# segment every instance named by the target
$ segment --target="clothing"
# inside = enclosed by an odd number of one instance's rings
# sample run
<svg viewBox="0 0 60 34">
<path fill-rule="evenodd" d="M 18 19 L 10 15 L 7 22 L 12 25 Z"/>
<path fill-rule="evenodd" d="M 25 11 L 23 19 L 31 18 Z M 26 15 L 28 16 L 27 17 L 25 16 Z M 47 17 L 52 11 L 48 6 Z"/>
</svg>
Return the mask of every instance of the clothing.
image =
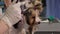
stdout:
<svg viewBox="0 0 60 34">
<path fill-rule="evenodd" d="M 22 20 L 21 12 L 20 3 L 18 2 L 17 4 L 11 5 L 7 8 L 5 14 L 8 18 L 9 20 L 12 24 L 16 24 L 21 18 Z"/>
</svg>

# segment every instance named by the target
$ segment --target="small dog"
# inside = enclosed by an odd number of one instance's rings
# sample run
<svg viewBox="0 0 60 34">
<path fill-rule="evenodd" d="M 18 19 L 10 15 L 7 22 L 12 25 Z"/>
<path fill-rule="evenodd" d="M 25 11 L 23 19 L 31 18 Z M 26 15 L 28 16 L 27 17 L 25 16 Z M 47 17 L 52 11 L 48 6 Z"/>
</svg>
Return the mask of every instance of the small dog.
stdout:
<svg viewBox="0 0 60 34">
<path fill-rule="evenodd" d="M 28 31 L 30 32 L 27 34 L 34 34 L 35 28 L 36 30 L 35 26 L 39 24 L 40 24 L 40 20 L 39 16 L 43 9 L 42 5 L 41 0 L 30 0 L 30 2 L 27 2 L 29 3 L 25 6 L 28 8 L 24 13 L 26 21 L 29 26 Z"/>
</svg>

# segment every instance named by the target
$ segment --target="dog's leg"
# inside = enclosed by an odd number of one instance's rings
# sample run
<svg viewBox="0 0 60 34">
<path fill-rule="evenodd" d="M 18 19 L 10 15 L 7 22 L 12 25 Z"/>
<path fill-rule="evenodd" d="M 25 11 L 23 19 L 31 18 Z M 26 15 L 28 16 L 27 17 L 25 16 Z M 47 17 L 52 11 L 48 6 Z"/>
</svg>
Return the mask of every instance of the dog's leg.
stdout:
<svg viewBox="0 0 60 34">
<path fill-rule="evenodd" d="M 35 29 L 34 26 L 29 26 L 28 30 L 28 34 L 34 34 Z"/>
<path fill-rule="evenodd" d="M 35 26 L 31 26 L 30 25 L 28 34 L 34 34 L 34 33 L 36 30 L 36 26 L 34 25 Z"/>
<path fill-rule="evenodd" d="M 34 34 L 34 27 L 32 27 L 32 29 L 31 33 Z"/>
<path fill-rule="evenodd" d="M 32 34 L 34 34 L 37 29 L 35 24 L 33 27 Z"/>
</svg>

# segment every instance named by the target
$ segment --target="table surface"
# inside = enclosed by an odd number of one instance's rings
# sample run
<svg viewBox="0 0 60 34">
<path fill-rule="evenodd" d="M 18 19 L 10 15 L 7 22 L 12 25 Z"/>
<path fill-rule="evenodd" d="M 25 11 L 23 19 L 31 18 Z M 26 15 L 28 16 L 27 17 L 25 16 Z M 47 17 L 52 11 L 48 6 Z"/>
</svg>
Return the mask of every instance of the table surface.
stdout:
<svg viewBox="0 0 60 34">
<path fill-rule="evenodd" d="M 42 23 L 38 25 L 37 30 L 38 31 L 60 31 L 60 23 L 51 23 L 53 24 L 46 23 Z M 27 30 L 28 25 L 27 27 L 27 23 L 25 27 Z"/>
</svg>

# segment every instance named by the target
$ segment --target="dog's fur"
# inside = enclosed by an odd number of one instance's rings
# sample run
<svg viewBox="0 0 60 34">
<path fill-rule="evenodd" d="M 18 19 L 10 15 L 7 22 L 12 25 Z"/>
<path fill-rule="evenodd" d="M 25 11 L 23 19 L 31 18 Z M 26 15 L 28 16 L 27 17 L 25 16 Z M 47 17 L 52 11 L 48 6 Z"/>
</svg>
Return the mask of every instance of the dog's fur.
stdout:
<svg viewBox="0 0 60 34">
<path fill-rule="evenodd" d="M 43 10 L 41 0 L 30 0 L 32 1 L 27 4 L 28 9 L 26 10 L 24 14 L 28 25 L 29 25 L 28 32 L 29 30 L 29 34 L 34 34 L 34 29 L 37 29 L 34 27 L 38 24 L 40 24 L 40 20 L 39 15 L 42 11 Z"/>
</svg>

